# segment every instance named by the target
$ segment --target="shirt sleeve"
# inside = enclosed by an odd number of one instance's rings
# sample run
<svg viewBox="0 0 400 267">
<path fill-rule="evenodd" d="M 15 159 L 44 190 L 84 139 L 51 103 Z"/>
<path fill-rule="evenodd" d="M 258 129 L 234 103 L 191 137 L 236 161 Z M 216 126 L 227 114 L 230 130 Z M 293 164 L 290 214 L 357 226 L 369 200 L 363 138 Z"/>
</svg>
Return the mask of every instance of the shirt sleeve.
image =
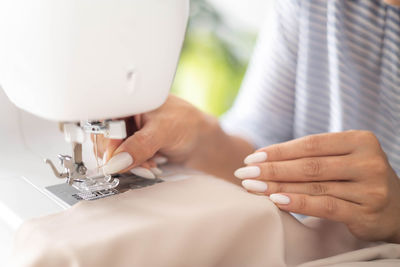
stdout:
<svg viewBox="0 0 400 267">
<path fill-rule="evenodd" d="M 221 125 L 227 133 L 243 137 L 258 148 L 272 144 L 286 141 L 293 138 L 293 125 L 295 93 L 298 28 L 298 5 L 296 0 L 278 0 L 275 4 L 267 19 L 265 24 L 260 33 L 254 53 L 240 91 L 232 108 L 221 117 Z"/>
</svg>

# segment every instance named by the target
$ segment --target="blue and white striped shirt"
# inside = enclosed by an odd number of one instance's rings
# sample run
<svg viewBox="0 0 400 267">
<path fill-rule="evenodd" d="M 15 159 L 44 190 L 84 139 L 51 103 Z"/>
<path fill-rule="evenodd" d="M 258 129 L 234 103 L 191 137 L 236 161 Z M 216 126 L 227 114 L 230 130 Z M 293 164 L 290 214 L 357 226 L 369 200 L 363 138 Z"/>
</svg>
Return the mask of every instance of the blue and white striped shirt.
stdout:
<svg viewBox="0 0 400 267">
<path fill-rule="evenodd" d="M 400 8 L 387 5 L 383 1 L 373 0 L 279 0 L 265 27 L 262 31 L 241 90 L 233 107 L 222 118 L 222 125 L 225 131 L 245 137 L 257 147 L 261 147 L 316 133 L 345 131 L 351 129 L 359 129 L 370 130 L 376 134 L 394 169 L 400 176 Z"/>
</svg>

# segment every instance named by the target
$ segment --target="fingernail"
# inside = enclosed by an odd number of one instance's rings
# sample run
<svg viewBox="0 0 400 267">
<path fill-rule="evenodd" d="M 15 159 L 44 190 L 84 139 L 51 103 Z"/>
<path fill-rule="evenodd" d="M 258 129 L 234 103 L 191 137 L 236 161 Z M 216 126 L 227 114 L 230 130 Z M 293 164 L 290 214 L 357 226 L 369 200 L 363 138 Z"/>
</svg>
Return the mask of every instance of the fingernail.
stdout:
<svg viewBox="0 0 400 267">
<path fill-rule="evenodd" d="M 268 186 L 267 183 L 261 181 L 255 180 L 243 180 L 242 183 L 242 185 L 246 190 L 259 193 L 263 193 L 267 191 Z"/>
<path fill-rule="evenodd" d="M 260 168 L 256 166 L 247 166 L 249 167 L 244 167 L 236 170 L 234 174 L 236 177 L 240 179 L 255 178 L 259 176 L 260 176 Z"/>
<path fill-rule="evenodd" d="M 103 155 L 102 162 L 102 163 L 104 166 L 107 162 L 107 151 L 105 151 Z"/>
<path fill-rule="evenodd" d="M 117 173 L 122 170 L 127 168 L 131 165 L 133 164 L 133 160 L 129 153 L 125 152 L 122 152 L 111 158 L 106 165 L 103 166 L 103 172 L 106 174 L 113 174 Z"/>
<path fill-rule="evenodd" d="M 161 156 L 158 156 L 154 157 L 153 161 L 158 165 L 162 165 L 167 163 L 168 161 L 169 160 L 165 157 Z"/>
<path fill-rule="evenodd" d="M 290 203 L 290 198 L 288 196 L 280 194 L 271 194 L 269 198 L 275 203 L 278 204 L 286 205 Z"/>
<path fill-rule="evenodd" d="M 247 156 L 244 161 L 245 164 L 251 164 L 265 162 L 267 158 L 267 153 L 265 152 L 256 152 L 258 153 L 254 153 Z"/>
<path fill-rule="evenodd" d="M 164 172 L 160 169 L 156 167 L 154 168 L 149 169 L 157 176 L 163 175 L 161 174 Z"/>
<path fill-rule="evenodd" d="M 150 170 L 142 167 L 136 167 L 129 171 L 132 173 L 138 176 L 149 179 L 155 179 L 156 177 Z"/>
</svg>

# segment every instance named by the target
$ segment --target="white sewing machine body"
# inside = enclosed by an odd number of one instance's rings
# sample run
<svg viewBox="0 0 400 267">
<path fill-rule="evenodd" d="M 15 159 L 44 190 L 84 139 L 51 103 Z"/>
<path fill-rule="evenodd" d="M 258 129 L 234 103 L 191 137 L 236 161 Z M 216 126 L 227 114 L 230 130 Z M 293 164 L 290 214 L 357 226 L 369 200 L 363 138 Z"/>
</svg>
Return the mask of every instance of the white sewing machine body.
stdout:
<svg viewBox="0 0 400 267">
<path fill-rule="evenodd" d="M 56 121 L 75 121 L 119 118 L 137 114 L 157 108 L 164 102 L 169 92 L 174 76 L 185 33 L 188 14 L 188 0 L 130 0 L 105 0 L 99 1 L 83 0 L 64 0 L 60 1 L 44 0 L 33 1 L 25 0 L 0 1 L 0 35 L 2 39 L 0 46 L 0 83 L 12 102 L 22 109 L 44 118 Z"/>
</svg>

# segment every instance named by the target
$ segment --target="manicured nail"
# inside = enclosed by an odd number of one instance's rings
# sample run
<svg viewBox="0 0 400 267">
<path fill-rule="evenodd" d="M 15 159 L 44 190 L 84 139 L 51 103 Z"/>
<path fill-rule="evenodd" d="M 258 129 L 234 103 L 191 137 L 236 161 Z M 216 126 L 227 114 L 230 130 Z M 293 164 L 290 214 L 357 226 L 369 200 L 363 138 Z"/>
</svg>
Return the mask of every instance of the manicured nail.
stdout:
<svg viewBox="0 0 400 267">
<path fill-rule="evenodd" d="M 122 152 L 111 158 L 106 165 L 103 166 L 103 172 L 106 174 L 113 174 L 117 173 L 122 170 L 127 168 L 131 165 L 133 164 L 133 160 L 129 153 L 125 152 Z"/>
<path fill-rule="evenodd" d="M 261 172 L 259 167 L 257 166 L 247 166 L 249 167 L 244 167 L 236 170 L 234 174 L 237 178 L 242 179 L 255 178 L 259 176 Z"/>
<path fill-rule="evenodd" d="M 107 161 L 107 151 L 105 151 L 103 155 L 102 162 L 103 165 L 106 165 Z"/>
<path fill-rule="evenodd" d="M 154 168 L 149 169 L 157 176 L 163 175 L 161 174 L 164 172 L 160 169 L 156 167 Z"/>
<path fill-rule="evenodd" d="M 280 194 L 271 194 L 269 198 L 275 203 L 278 204 L 286 205 L 290 203 L 290 198 L 288 196 Z"/>
<path fill-rule="evenodd" d="M 158 165 L 162 165 L 167 163 L 168 161 L 169 160 L 165 157 L 161 156 L 157 156 L 153 158 L 153 161 Z"/>
<path fill-rule="evenodd" d="M 141 167 L 136 167 L 129 171 L 132 173 L 138 176 L 149 179 L 154 179 L 156 178 L 155 174 L 148 169 Z"/>
<path fill-rule="evenodd" d="M 247 190 L 253 192 L 261 193 L 265 193 L 267 191 L 268 187 L 267 183 L 261 181 L 255 180 L 243 180 L 242 182 L 242 186 Z"/>
<path fill-rule="evenodd" d="M 256 152 L 258 153 L 254 153 L 247 156 L 244 161 L 245 164 L 251 164 L 265 162 L 267 158 L 267 153 L 265 152 Z"/>
</svg>

